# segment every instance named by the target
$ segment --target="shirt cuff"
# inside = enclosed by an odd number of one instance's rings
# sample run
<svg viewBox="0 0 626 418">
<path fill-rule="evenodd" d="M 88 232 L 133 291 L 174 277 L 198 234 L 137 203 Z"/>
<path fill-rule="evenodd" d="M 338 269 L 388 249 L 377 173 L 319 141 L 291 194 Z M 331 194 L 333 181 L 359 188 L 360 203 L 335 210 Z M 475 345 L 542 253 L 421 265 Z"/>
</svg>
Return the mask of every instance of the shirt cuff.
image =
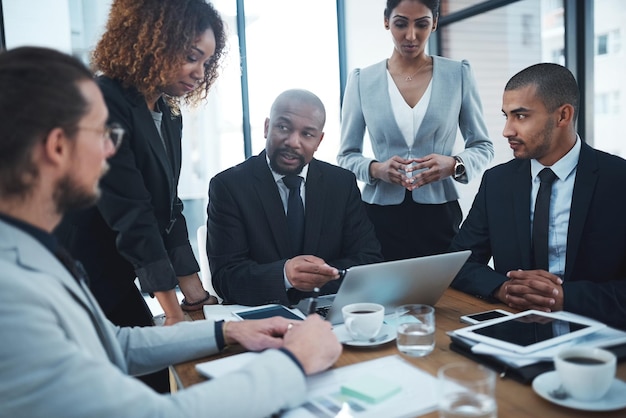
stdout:
<svg viewBox="0 0 626 418">
<path fill-rule="evenodd" d="M 290 260 L 288 259 L 285 263 L 283 269 L 283 274 L 284 282 L 286 290 L 288 290 L 294 287 L 288 279 L 287 277 L 286 270 L 286 262 Z"/>
<path fill-rule="evenodd" d="M 283 347 L 278 349 L 285 354 L 299 367 L 302 372 L 302 373 L 306 375 L 306 373 L 301 363 L 300 362 L 291 351 Z"/>
<path fill-rule="evenodd" d="M 218 350 L 221 351 L 226 347 L 224 335 L 223 331 L 223 327 L 225 322 L 224 320 L 219 320 L 221 321 L 216 321 L 214 324 L 214 334 Z"/>
</svg>

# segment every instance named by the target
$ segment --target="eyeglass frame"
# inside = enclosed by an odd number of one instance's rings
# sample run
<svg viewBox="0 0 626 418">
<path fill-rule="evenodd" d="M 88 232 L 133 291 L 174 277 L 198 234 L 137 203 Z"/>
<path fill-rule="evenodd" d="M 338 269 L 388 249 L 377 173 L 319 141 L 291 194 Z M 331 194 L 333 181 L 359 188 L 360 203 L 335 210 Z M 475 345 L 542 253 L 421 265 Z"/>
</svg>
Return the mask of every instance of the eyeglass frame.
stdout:
<svg viewBox="0 0 626 418">
<path fill-rule="evenodd" d="M 119 124 L 114 122 L 113 123 L 109 123 L 103 128 L 95 128 L 79 126 L 76 128 L 79 130 L 85 130 L 95 132 L 100 134 L 112 143 L 115 151 L 118 150 L 122 142 L 125 131 L 123 127 Z"/>
</svg>

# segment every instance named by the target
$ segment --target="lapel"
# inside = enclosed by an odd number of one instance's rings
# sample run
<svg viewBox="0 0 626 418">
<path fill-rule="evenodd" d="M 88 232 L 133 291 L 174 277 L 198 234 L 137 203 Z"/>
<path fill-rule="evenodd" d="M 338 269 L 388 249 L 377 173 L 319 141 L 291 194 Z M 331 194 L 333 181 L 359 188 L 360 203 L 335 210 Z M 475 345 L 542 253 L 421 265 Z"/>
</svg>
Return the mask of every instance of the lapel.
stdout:
<svg viewBox="0 0 626 418">
<path fill-rule="evenodd" d="M 303 248 L 304 254 L 315 254 L 317 251 L 324 211 L 324 202 L 326 202 L 326 187 L 330 187 L 330 185 L 325 186 L 323 174 L 320 168 L 320 164 L 317 160 L 312 159 L 309 165 L 305 189 L 305 200 L 306 204 L 305 211 L 305 223 L 304 244 Z M 328 202 L 328 204 L 333 204 L 333 202 Z"/>
<path fill-rule="evenodd" d="M 564 276 L 564 280 L 568 280 L 572 273 L 572 267 L 579 249 L 585 222 L 592 199 L 598 178 L 599 170 L 599 165 L 594 150 L 584 142 L 582 142 L 577 168 L 570 211 L 570 216 L 568 230 L 566 256 L 566 264 Z"/>
<path fill-rule="evenodd" d="M 122 370 L 128 369 L 120 350 L 112 342 L 116 340 L 104 316 L 99 309 L 99 305 L 84 282 L 79 283 L 68 271 L 64 265 L 50 251 L 29 235 L 5 223 L 0 220 L 0 236 L 6 237 L 0 243 L 0 248 L 11 248 L 15 250 L 17 265 L 26 270 L 40 272 L 51 279 L 58 281 L 67 290 L 70 295 L 86 312 L 93 322 L 102 344 L 110 360 Z"/>
<path fill-rule="evenodd" d="M 281 257 L 287 258 L 291 256 L 290 241 L 286 216 L 280 195 L 272 174 L 266 162 L 266 152 L 263 151 L 251 161 L 253 172 L 253 188 L 262 206 L 264 216 Z"/>
<path fill-rule="evenodd" d="M 163 139 L 168 148 L 168 154 L 165 156 L 169 164 L 169 168 L 173 174 L 172 178 L 178 178 L 180 172 L 181 162 L 181 143 L 179 139 L 181 136 L 181 126 L 174 121 L 178 119 L 178 117 L 173 116 L 169 107 L 161 97 L 158 103 L 159 108 L 162 112 L 162 132 L 164 137 Z"/>
<path fill-rule="evenodd" d="M 515 184 L 511 186 L 510 193 L 513 193 L 513 202 L 514 220 L 516 231 L 519 241 L 521 264 L 521 269 L 529 269 L 532 267 L 531 258 L 531 243 L 530 220 L 530 201 L 531 187 L 530 160 L 522 160 L 515 173 L 514 180 Z"/>
<path fill-rule="evenodd" d="M 403 138 L 402 132 L 397 124 L 391 103 L 391 99 L 388 92 L 387 63 L 386 59 L 376 65 L 361 69 L 359 85 L 359 90 L 363 98 L 361 104 L 364 117 L 367 120 L 378 121 L 369 129 L 375 129 L 375 127 L 385 127 L 381 131 L 381 135 L 376 135 L 377 138 Z M 386 139 L 388 144 L 390 140 Z"/>
</svg>

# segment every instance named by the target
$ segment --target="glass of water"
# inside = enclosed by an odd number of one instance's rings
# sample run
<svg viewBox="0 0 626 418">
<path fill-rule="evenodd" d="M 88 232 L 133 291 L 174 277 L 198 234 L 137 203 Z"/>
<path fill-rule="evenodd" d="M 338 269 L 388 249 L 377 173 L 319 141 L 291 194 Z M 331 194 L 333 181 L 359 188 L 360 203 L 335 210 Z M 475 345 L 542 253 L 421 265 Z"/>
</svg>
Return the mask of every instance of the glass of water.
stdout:
<svg viewBox="0 0 626 418">
<path fill-rule="evenodd" d="M 497 418 L 497 405 L 495 399 L 496 373 L 491 370 L 476 363 L 461 362 L 449 364 L 440 368 L 438 372 L 439 390 L 439 418 Z"/>
<path fill-rule="evenodd" d="M 432 306 L 420 304 L 408 304 L 396 307 L 396 316 L 395 321 L 397 329 L 397 347 L 400 352 L 411 357 L 422 357 L 431 353 L 435 346 L 435 311 Z"/>
</svg>

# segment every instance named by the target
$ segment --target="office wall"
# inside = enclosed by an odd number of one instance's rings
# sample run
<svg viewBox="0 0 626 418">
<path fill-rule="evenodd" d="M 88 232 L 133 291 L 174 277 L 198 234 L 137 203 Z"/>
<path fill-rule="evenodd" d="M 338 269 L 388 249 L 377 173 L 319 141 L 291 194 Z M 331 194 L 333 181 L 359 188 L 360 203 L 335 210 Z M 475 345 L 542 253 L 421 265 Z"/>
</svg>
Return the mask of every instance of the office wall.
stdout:
<svg viewBox="0 0 626 418">
<path fill-rule="evenodd" d="M 70 24 L 70 17 L 68 0 L 2 0 L 3 13 L 5 29 L 5 39 L 7 49 L 28 45 L 38 45 L 57 49 L 67 53 L 72 53 L 71 35 L 69 30 Z"/>
</svg>

